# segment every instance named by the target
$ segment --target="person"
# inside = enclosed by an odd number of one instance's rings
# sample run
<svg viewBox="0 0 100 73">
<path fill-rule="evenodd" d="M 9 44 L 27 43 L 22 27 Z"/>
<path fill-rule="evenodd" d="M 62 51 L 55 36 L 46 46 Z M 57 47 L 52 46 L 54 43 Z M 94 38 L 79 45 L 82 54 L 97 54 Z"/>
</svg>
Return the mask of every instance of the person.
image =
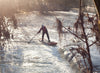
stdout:
<svg viewBox="0 0 100 73">
<path fill-rule="evenodd" d="M 41 32 L 42 30 L 42 43 L 44 40 L 44 36 L 46 33 L 48 40 L 49 43 L 50 41 L 50 40 L 47 28 L 45 27 L 47 26 L 42 25 L 42 26 L 38 32 L 37 33 L 37 34 Z"/>
</svg>

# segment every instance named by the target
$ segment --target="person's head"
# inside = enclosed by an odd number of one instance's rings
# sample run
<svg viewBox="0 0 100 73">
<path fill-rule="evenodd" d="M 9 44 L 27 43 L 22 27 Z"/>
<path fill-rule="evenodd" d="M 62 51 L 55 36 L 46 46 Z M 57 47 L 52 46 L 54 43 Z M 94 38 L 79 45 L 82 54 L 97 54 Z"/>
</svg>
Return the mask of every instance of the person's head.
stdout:
<svg viewBox="0 0 100 73">
<path fill-rule="evenodd" d="M 44 27 L 43 23 L 42 26 L 43 27 Z"/>
</svg>

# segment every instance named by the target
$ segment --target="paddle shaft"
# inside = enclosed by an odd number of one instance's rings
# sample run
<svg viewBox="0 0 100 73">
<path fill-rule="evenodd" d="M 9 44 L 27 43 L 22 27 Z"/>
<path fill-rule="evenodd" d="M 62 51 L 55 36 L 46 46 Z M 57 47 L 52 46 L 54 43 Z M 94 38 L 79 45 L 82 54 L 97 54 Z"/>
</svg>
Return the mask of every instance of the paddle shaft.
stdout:
<svg viewBox="0 0 100 73">
<path fill-rule="evenodd" d="M 30 43 L 33 39 L 34 38 L 38 35 L 37 34 L 33 36 L 28 43 Z"/>
</svg>

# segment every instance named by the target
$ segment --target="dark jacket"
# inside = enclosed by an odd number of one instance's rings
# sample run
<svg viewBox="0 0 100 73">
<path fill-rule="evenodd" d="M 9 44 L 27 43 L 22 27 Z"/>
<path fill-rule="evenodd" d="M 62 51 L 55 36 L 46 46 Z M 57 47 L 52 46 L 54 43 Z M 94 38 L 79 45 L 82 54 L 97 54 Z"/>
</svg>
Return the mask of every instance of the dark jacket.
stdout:
<svg viewBox="0 0 100 73">
<path fill-rule="evenodd" d="M 48 32 L 46 27 L 44 26 L 42 26 L 38 32 L 39 33 L 40 33 L 42 29 L 43 33 L 47 33 Z"/>
</svg>

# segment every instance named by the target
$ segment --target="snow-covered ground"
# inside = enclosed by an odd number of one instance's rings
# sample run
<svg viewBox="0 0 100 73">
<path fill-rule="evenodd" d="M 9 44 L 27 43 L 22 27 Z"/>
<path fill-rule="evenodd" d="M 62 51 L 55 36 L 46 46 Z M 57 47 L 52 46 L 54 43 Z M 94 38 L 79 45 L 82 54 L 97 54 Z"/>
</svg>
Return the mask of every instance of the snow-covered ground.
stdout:
<svg viewBox="0 0 100 73">
<path fill-rule="evenodd" d="M 14 40 L 11 40 L 8 45 L 9 47 L 4 50 L 0 56 L 4 56 L 4 60 L 3 58 L 0 62 L 0 72 L 3 73 L 79 73 L 72 68 L 71 68 L 69 64 L 66 60 L 62 59 L 60 54 L 58 50 L 60 49 L 58 48 L 62 48 L 62 46 L 66 44 L 68 45 L 73 44 L 75 45 L 78 41 L 74 39 L 75 37 L 68 33 L 68 34 L 64 36 L 67 39 L 63 38 L 62 42 L 64 42 L 60 44 L 59 41 L 58 35 L 56 29 L 56 21 L 55 16 L 62 20 L 64 26 L 68 26 L 72 27 L 74 22 L 76 21 L 78 13 L 73 12 L 71 11 L 67 12 L 61 11 L 55 11 L 48 15 L 41 15 L 37 13 L 39 12 L 35 12 L 21 13 L 16 15 L 18 22 L 18 29 L 16 29 L 13 31 L 12 31 L 14 35 Z M 48 29 L 51 41 L 55 41 L 58 42 L 58 45 L 54 47 L 52 46 L 45 45 L 38 41 L 41 40 L 41 34 L 39 34 L 35 37 L 31 43 L 28 43 L 28 42 L 38 31 L 42 24 L 46 25 L 46 26 Z M 91 51 L 93 62 L 96 65 L 100 66 L 100 64 L 97 64 L 100 62 L 99 51 L 95 50 L 95 44 L 94 47 L 91 47 Z M 45 35 L 45 39 L 47 39 L 46 37 Z"/>
</svg>

